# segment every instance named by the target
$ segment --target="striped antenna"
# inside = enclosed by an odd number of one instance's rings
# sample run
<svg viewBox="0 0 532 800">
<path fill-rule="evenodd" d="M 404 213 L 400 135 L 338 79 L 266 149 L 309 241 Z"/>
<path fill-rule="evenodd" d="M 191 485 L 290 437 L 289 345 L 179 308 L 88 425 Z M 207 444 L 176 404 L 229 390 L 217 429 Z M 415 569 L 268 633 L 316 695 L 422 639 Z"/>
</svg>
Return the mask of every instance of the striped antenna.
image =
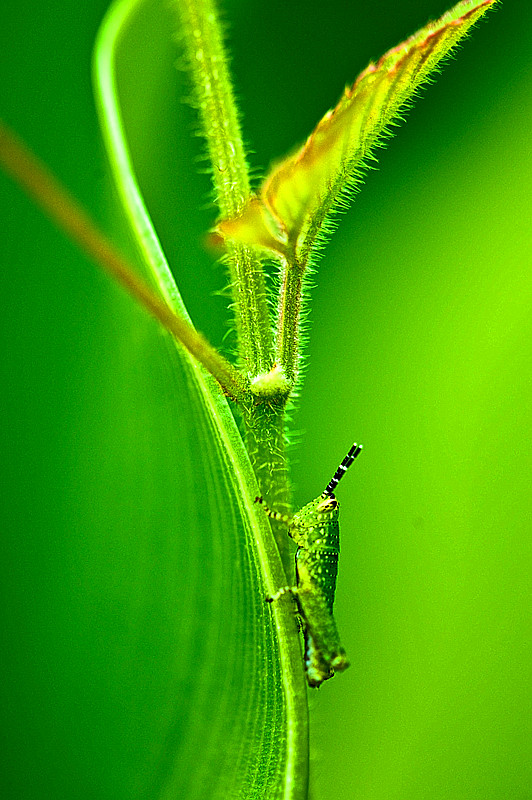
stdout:
<svg viewBox="0 0 532 800">
<path fill-rule="evenodd" d="M 336 471 L 333 477 L 325 489 L 322 495 L 332 495 L 337 485 L 347 470 L 360 453 L 363 447 L 364 446 L 354 443 Z"/>
<path fill-rule="evenodd" d="M 261 504 L 263 509 L 265 513 L 269 518 L 287 523 L 291 522 L 291 516 L 286 514 L 282 514 L 279 512 L 273 511 L 265 505 L 262 497 L 255 497 L 255 503 Z"/>
</svg>

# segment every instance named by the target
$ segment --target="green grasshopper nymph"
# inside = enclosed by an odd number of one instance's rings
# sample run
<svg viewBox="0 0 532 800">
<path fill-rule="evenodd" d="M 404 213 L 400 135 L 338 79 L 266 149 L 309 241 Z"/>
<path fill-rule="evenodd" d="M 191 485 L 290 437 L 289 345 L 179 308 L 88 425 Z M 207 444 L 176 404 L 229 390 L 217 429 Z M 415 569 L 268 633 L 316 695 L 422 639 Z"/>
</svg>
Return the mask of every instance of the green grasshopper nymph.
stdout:
<svg viewBox="0 0 532 800">
<path fill-rule="evenodd" d="M 339 504 L 334 494 L 335 488 L 349 467 L 362 450 L 362 446 L 354 443 L 321 495 L 306 505 L 292 516 L 280 514 L 267 508 L 259 496 L 254 501 L 263 505 L 264 511 L 270 518 L 287 523 L 288 533 L 298 546 L 295 557 L 297 586 L 286 586 L 279 589 L 274 596 L 266 598 L 268 602 L 273 602 L 286 593 L 290 593 L 295 597 L 302 622 L 305 642 L 305 665 L 308 683 L 312 687 L 317 687 L 336 673 L 345 670 L 349 665 L 345 652 L 341 644 L 333 615 L 333 608 L 338 568 L 339 546 Z"/>
</svg>

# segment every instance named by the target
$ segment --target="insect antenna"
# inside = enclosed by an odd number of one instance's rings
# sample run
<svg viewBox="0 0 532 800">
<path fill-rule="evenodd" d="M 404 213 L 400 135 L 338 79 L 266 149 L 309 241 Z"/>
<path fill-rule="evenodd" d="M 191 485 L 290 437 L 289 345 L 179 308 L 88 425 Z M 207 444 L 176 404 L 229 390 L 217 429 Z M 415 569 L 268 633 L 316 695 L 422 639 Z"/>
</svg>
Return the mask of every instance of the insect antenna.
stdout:
<svg viewBox="0 0 532 800">
<path fill-rule="evenodd" d="M 363 447 L 364 446 L 354 443 L 336 471 L 333 477 L 324 490 L 323 495 L 332 495 L 337 485 L 347 470 L 360 453 Z"/>
<path fill-rule="evenodd" d="M 254 502 L 261 504 L 264 511 L 267 516 L 272 519 L 288 523 L 291 519 L 290 515 L 285 514 L 281 514 L 280 512 L 273 511 L 265 505 L 262 497 L 256 497 Z"/>
</svg>

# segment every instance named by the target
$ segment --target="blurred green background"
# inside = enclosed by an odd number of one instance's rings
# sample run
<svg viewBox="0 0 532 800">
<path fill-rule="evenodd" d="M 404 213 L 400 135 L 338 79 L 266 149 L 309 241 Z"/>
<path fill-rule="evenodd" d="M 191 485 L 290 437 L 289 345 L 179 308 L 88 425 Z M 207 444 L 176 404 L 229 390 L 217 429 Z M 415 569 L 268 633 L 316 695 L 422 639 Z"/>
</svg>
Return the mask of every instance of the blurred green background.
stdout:
<svg viewBox="0 0 532 800">
<path fill-rule="evenodd" d="M 339 492 L 342 508 L 342 555 L 336 608 L 338 624 L 353 667 L 311 695 L 313 799 L 373 800 L 529 800 L 532 796 L 531 498 L 529 433 L 532 417 L 531 253 L 532 165 L 531 5 L 507 0 L 473 34 L 409 114 L 335 234 L 321 262 L 313 293 L 306 377 L 295 425 L 300 434 L 293 452 L 296 505 L 318 494 L 354 438 L 364 442 L 365 452 Z M 139 724 L 110 760 L 108 743 L 124 733 L 131 703 L 137 720 L 153 713 L 153 696 L 140 708 L 130 673 L 111 703 L 103 680 L 90 687 L 82 661 L 97 651 L 101 670 L 117 681 L 113 663 L 125 658 L 113 615 L 100 600 L 91 564 L 115 586 L 118 604 L 131 568 L 152 552 L 147 532 L 139 550 L 138 539 L 68 547 L 70 531 L 92 525 L 103 492 L 106 512 L 131 516 L 131 528 L 157 529 L 157 520 L 139 518 L 128 491 L 143 474 L 137 462 L 121 454 L 122 481 L 116 486 L 112 432 L 138 454 L 137 430 L 146 431 L 140 446 L 146 463 L 160 452 L 150 441 L 149 411 L 142 406 L 142 361 L 130 366 L 125 388 L 115 363 L 142 339 L 143 317 L 124 330 L 113 312 L 127 302 L 42 217 L 4 176 L 0 175 L 2 273 L 4 501 L 4 674 L 5 796 L 137 797 L 136 787 L 123 785 L 123 776 L 153 732 Z M 296 2 L 227 0 L 224 9 L 246 136 L 257 176 L 303 138 L 368 62 L 447 8 L 437 0 Z M 0 30 L 1 113 L 112 233 L 106 176 L 90 85 L 90 52 L 106 3 L 9 3 L 2 6 Z M 214 216 L 192 110 L 182 102 L 184 77 L 177 71 L 162 115 L 145 99 L 147 139 L 143 178 L 148 203 L 192 318 L 214 343 L 231 350 L 223 290 L 226 278 L 201 241 Z M 93 706 L 105 697 L 104 737 L 80 754 L 94 727 Z M 95 616 L 118 650 L 99 653 L 93 625 Z M 139 684 L 149 680 L 155 632 L 140 666 Z M 162 380 L 157 389 L 164 409 L 172 405 L 171 390 Z M 21 754 L 26 743 L 34 744 L 32 760 Z M 86 599 L 73 609 L 67 605 L 78 593 Z M 97 775 L 115 774 L 103 788 Z M 119 563 L 124 573 L 108 576 Z"/>
</svg>

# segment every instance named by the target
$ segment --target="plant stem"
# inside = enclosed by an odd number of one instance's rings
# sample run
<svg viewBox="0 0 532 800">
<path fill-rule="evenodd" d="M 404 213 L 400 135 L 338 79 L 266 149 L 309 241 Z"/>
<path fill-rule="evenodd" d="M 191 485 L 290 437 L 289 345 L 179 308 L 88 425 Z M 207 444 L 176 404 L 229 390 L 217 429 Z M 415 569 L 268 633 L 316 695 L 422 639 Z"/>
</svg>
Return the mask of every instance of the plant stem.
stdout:
<svg viewBox="0 0 532 800">
<path fill-rule="evenodd" d="M 263 402 L 247 408 L 244 404 L 245 444 L 256 474 L 257 481 L 268 506 L 286 515 L 291 510 L 287 460 L 286 456 L 285 413 L 285 403 Z M 293 558 L 289 550 L 289 540 L 286 530 L 286 525 L 272 521 L 272 527 L 288 582 L 293 579 Z"/>
<path fill-rule="evenodd" d="M 193 355 L 218 381 L 225 392 L 235 400 L 241 400 L 247 395 L 247 382 L 234 366 L 218 353 L 190 323 L 176 315 L 138 276 L 132 267 L 99 229 L 94 221 L 72 196 L 49 171 L 0 120 L 0 162 L 5 168 L 54 221 L 63 230 L 102 268 L 115 279 Z"/>
<path fill-rule="evenodd" d="M 304 266 L 298 261 L 294 248 L 286 253 L 278 303 L 278 324 L 276 344 L 276 359 L 282 368 L 287 379 L 293 387 L 296 383 L 298 378 L 300 354 L 299 350 Z"/>
<path fill-rule="evenodd" d="M 180 29 L 192 75 L 197 105 L 212 167 L 212 177 L 217 201 L 222 217 L 236 217 L 250 196 L 250 186 L 238 115 L 228 68 L 228 61 L 221 33 L 221 28 L 213 0 L 177 0 L 174 4 L 180 17 Z M 273 351 L 271 327 L 263 269 L 259 260 L 251 248 L 236 243 L 228 245 L 228 259 L 235 309 L 240 365 L 251 378 L 270 369 L 273 363 Z"/>
<path fill-rule="evenodd" d="M 181 31 L 190 68 L 198 108 L 212 166 L 212 175 L 217 201 L 222 217 L 232 218 L 238 215 L 251 195 L 248 173 L 238 116 L 221 31 L 214 0 L 175 0 L 181 23 Z M 263 268 L 253 248 L 227 240 L 227 256 L 231 277 L 239 345 L 240 366 L 250 379 L 269 374 L 274 366 L 275 356 Z M 283 397 L 269 398 L 255 397 L 254 402 L 245 404 L 242 408 L 246 432 L 246 443 L 262 494 L 272 506 L 288 511 L 290 496 L 285 448 L 285 423 L 284 408 L 287 396 L 287 391 Z M 276 537 L 285 567 L 289 566 L 286 531 L 282 530 Z"/>
</svg>

